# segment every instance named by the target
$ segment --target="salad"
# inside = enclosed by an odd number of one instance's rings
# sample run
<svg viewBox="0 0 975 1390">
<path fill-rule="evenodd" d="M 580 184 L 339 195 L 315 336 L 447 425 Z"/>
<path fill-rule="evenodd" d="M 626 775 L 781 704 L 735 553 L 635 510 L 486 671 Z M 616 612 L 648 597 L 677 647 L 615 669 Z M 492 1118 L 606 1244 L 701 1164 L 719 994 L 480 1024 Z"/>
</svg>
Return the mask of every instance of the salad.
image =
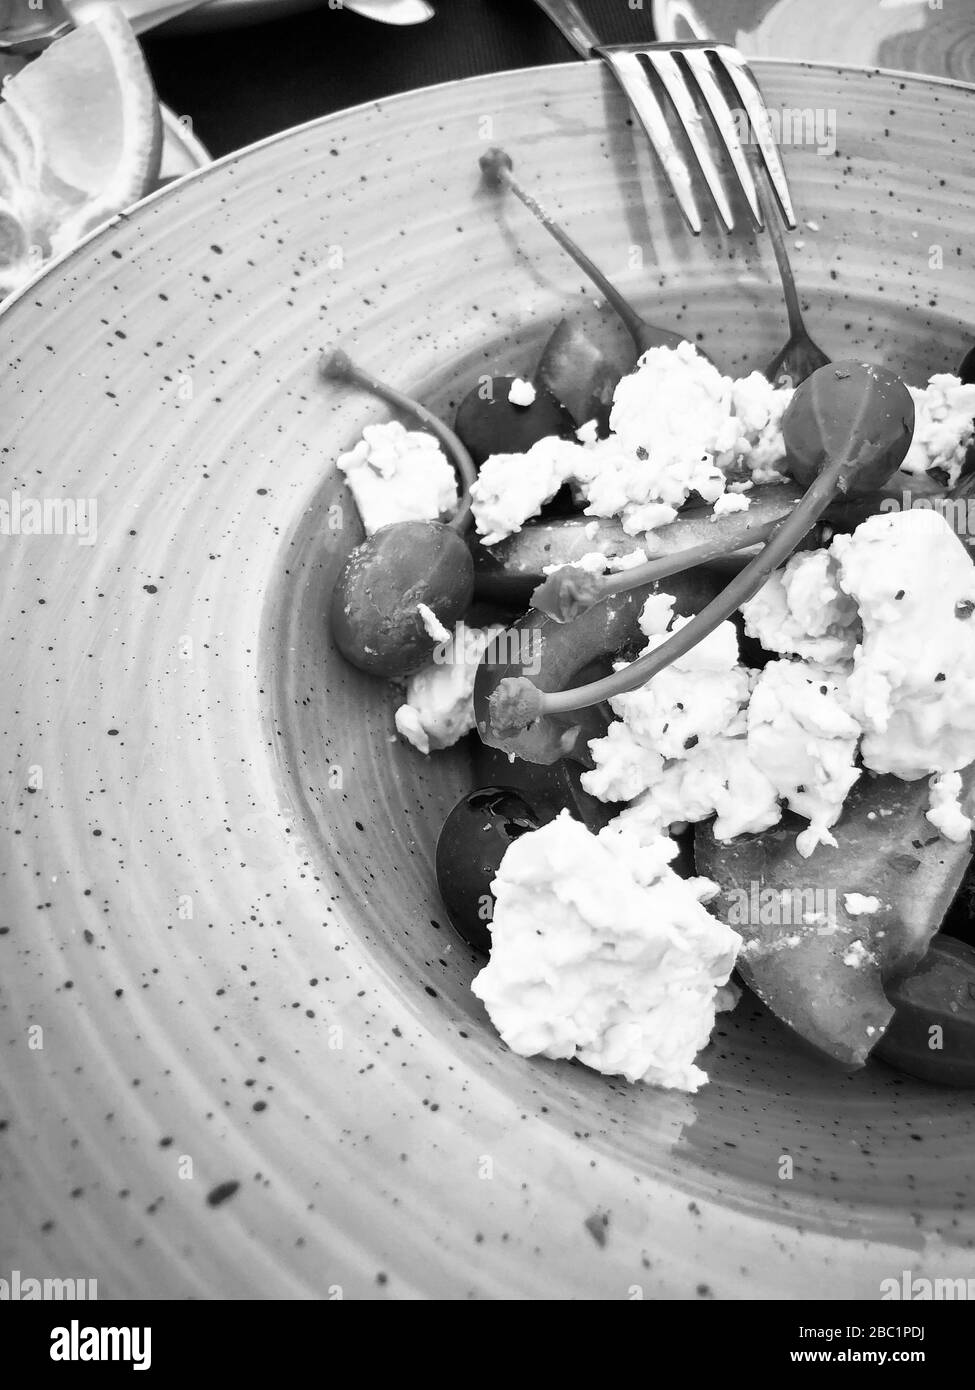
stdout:
<svg viewBox="0 0 975 1390">
<path fill-rule="evenodd" d="M 395 731 L 424 758 L 470 738 L 475 785 L 446 818 L 436 851 L 438 886 L 453 927 L 486 960 L 471 985 L 504 1042 L 520 1055 L 571 1059 L 626 1080 L 694 1092 L 708 1079 L 700 1061 L 719 1013 L 752 989 L 795 1034 L 847 1069 L 872 1057 L 939 1085 L 975 1086 L 975 950 L 969 939 L 975 775 L 975 560 L 951 522 L 975 485 L 975 375 L 970 361 L 911 386 L 879 363 L 828 360 L 804 330 L 786 255 L 776 241 L 792 336 L 764 372 L 731 379 L 690 342 L 644 321 L 514 178 L 509 156 L 494 150 L 480 161 L 488 186 L 517 194 L 592 279 L 622 332 L 601 311 L 582 327 L 558 324 L 532 374 L 478 379 L 460 404 L 452 428 L 335 349 L 322 357 L 323 379 L 373 391 L 405 418 L 367 426 L 359 443 L 338 459 L 367 535 L 347 559 L 333 595 L 330 632 L 344 659 L 395 688 Z"/>
</svg>

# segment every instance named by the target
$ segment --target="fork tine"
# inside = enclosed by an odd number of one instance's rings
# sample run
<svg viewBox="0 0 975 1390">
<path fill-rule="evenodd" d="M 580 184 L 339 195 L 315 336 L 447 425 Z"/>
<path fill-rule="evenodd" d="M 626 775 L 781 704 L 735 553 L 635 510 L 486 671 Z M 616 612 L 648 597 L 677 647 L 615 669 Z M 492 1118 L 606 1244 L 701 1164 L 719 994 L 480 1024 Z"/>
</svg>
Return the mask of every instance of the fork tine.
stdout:
<svg viewBox="0 0 975 1390">
<path fill-rule="evenodd" d="M 646 50 L 644 56 L 662 83 L 672 102 L 686 134 L 688 141 L 725 228 L 729 233 L 734 230 L 734 218 L 721 176 L 708 143 L 701 115 L 691 96 L 683 73 L 678 65 L 674 50 Z"/>
<path fill-rule="evenodd" d="M 711 50 L 726 71 L 740 98 L 747 117 L 758 138 L 758 146 L 788 228 L 795 229 L 797 224 L 784 169 L 778 151 L 764 99 L 756 81 L 747 64 L 739 52 L 727 45 L 715 45 Z"/>
<path fill-rule="evenodd" d="M 758 230 L 765 229 L 761 206 L 751 167 L 742 145 L 731 108 L 716 79 L 706 50 L 702 48 L 688 48 L 683 51 L 682 56 L 698 85 L 723 145 L 731 161 Z"/>
<path fill-rule="evenodd" d="M 677 146 L 671 134 L 662 108 L 651 86 L 648 74 L 641 65 L 636 53 L 610 48 L 599 48 L 594 51 L 607 62 L 641 123 L 660 162 L 691 232 L 698 236 L 702 229 L 701 217 L 693 191 L 689 166 Z"/>
</svg>

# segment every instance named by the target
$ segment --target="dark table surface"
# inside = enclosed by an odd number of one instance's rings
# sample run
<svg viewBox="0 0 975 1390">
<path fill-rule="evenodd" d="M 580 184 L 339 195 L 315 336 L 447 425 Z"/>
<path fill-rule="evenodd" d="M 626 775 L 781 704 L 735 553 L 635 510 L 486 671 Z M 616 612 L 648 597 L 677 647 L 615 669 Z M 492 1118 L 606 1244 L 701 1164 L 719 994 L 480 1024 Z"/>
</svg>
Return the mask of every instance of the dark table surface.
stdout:
<svg viewBox="0 0 975 1390">
<path fill-rule="evenodd" d="M 161 99 L 180 115 L 189 117 L 198 136 L 216 157 L 284 128 L 358 103 L 441 81 L 514 68 L 573 60 L 574 54 L 551 23 L 529 0 L 434 0 L 436 16 L 426 24 L 405 28 L 377 24 L 321 0 L 317 8 L 268 23 L 208 33 L 147 35 L 143 42 Z M 584 0 L 585 11 L 605 42 L 634 42 L 653 38 L 649 0 Z"/>
</svg>

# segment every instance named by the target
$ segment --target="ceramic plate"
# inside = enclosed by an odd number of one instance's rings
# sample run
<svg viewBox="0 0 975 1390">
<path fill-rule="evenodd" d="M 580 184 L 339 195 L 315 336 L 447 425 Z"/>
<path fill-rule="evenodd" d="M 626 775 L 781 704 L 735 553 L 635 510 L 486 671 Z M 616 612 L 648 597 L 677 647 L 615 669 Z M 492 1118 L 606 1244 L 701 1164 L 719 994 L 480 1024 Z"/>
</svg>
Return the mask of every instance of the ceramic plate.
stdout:
<svg viewBox="0 0 975 1390">
<path fill-rule="evenodd" d="M 881 0 L 877 3 L 852 3 L 848 0 L 653 0 L 652 12 L 655 32 L 662 42 L 707 36 L 735 44 L 748 57 L 773 57 L 867 65 L 975 82 L 975 10 L 970 3 L 933 3 L 929 0 Z"/>
<path fill-rule="evenodd" d="M 578 274 L 523 211 L 478 191 L 477 159 L 487 139 L 508 145 L 520 172 L 652 317 L 688 332 L 728 371 L 758 366 L 786 334 L 769 247 L 709 226 L 692 242 L 601 66 L 576 63 L 432 88 L 312 123 L 219 161 L 158 194 L 98 233 L 8 304 L 2 322 L 0 493 L 9 509 L 0 615 L 5 826 L 0 902 L 0 1271 L 97 1278 L 99 1297 L 692 1298 L 877 1297 L 882 1278 L 972 1273 L 975 1121 L 969 1095 L 917 1085 L 875 1064 L 850 1078 L 799 1052 L 767 1013 L 748 1001 L 722 1022 L 704 1060 L 712 1082 L 696 1097 L 625 1085 L 573 1065 L 521 1059 L 504 1049 L 467 986 L 478 965 L 446 927 L 431 867 L 439 824 L 471 775 L 463 750 L 428 761 L 394 739 L 392 689 L 355 674 L 330 650 L 324 616 L 336 570 L 361 533 L 333 460 L 383 408 L 316 379 L 319 347 L 340 340 L 374 369 L 444 411 L 493 363 L 525 373 L 549 327 L 583 291 Z M 863 352 L 920 380 L 959 361 L 975 316 L 975 287 L 968 266 L 975 103 L 960 86 L 773 61 L 758 66 L 770 103 L 835 111 L 835 154 L 809 142 L 783 152 L 803 223 L 793 256 L 815 337 L 835 356 Z M 74 515 L 75 533 L 31 535 L 21 519 L 48 501 L 50 533 Z"/>
</svg>

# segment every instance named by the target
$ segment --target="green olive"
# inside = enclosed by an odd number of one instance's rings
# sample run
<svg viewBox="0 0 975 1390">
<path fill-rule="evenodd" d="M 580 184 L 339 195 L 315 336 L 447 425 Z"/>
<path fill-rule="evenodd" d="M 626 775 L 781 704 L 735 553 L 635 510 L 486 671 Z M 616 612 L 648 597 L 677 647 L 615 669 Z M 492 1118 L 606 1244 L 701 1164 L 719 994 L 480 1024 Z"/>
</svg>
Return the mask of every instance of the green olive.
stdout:
<svg viewBox="0 0 975 1390">
<path fill-rule="evenodd" d="M 418 605 L 426 605 L 443 626 L 449 629 L 465 614 L 473 596 L 473 565 L 468 546 L 455 529 L 436 521 L 406 521 L 382 527 L 350 553 L 336 584 L 331 605 L 331 633 L 336 645 L 350 663 L 368 673 L 389 677 L 407 674 L 428 660 L 436 644 L 423 621 Z"/>
</svg>

